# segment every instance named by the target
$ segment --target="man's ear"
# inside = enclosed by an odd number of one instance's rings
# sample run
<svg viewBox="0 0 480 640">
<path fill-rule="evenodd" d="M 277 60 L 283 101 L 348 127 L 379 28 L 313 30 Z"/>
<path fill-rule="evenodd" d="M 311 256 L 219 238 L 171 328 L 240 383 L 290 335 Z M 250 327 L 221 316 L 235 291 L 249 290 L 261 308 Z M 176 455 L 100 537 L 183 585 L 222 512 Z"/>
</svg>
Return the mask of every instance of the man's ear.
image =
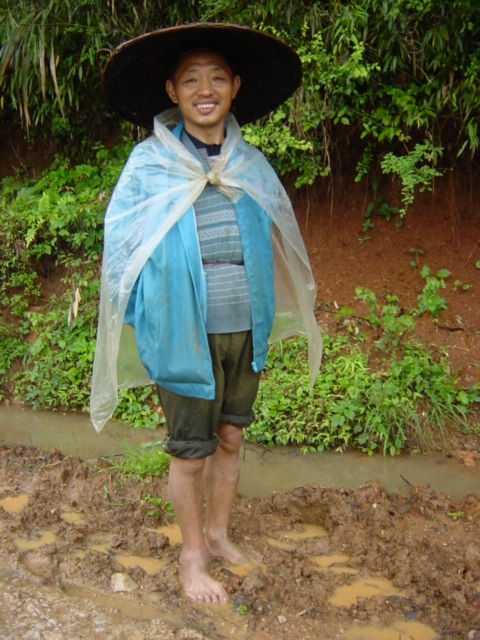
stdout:
<svg viewBox="0 0 480 640">
<path fill-rule="evenodd" d="M 168 96 L 174 104 L 177 104 L 178 102 L 173 82 L 169 79 L 166 82 L 165 88 Z"/>
<path fill-rule="evenodd" d="M 232 97 L 233 100 L 236 96 L 240 88 L 241 84 L 241 79 L 239 75 L 235 75 L 233 78 Z"/>
</svg>

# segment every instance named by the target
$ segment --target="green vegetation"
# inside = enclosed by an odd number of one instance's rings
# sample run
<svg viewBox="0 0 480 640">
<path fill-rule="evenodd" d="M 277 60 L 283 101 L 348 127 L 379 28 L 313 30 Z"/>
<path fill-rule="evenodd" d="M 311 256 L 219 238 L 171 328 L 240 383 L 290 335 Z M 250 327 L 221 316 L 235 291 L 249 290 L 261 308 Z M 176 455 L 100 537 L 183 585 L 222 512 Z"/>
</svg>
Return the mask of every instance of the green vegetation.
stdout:
<svg viewBox="0 0 480 640">
<path fill-rule="evenodd" d="M 420 450 L 428 448 L 429 437 L 447 429 L 468 430 L 468 414 L 480 400 L 480 385 L 468 390 L 455 388 L 455 377 L 451 374 L 446 357 L 440 353 L 437 358 L 420 344 L 405 343 L 398 352 L 393 352 L 382 359 L 380 368 L 374 369 L 369 365 L 368 357 L 362 351 L 361 334 L 358 343 L 345 335 L 334 339 L 324 335 L 324 357 L 321 373 L 311 394 L 309 390 L 308 368 L 302 341 L 288 342 L 271 348 L 265 382 L 261 386 L 256 407 L 257 420 L 247 431 L 250 441 L 268 446 L 294 444 L 309 452 L 350 447 L 370 453 L 377 451 L 393 455 L 403 450 Z"/>
<path fill-rule="evenodd" d="M 95 143 L 120 123 L 103 102 L 99 88 L 101 69 L 110 51 L 122 42 L 152 29 L 188 22 L 211 20 L 246 24 L 279 35 L 297 49 L 304 66 L 304 82 L 294 97 L 263 122 L 246 127 L 247 138 L 261 146 L 281 174 L 294 171 L 298 185 L 310 185 L 316 179 L 344 169 L 346 156 L 357 168 L 357 178 L 377 179 L 380 171 L 399 174 L 402 187 L 402 211 L 409 205 L 416 186 L 429 189 L 431 179 L 450 168 L 471 163 L 479 147 L 478 121 L 480 108 L 480 4 L 466 0 L 359 0 L 355 2 L 284 0 L 253 3 L 242 0 L 207 0 L 162 3 L 146 0 L 141 3 L 86 0 L 81 2 L 42 0 L 34 4 L 25 0 L 3 0 L 0 60 L 0 121 L 21 124 L 31 137 L 51 139 L 57 147 L 70 150 L 85 161 Z"/>
<path fill-rule="evenodd" d="M 142 503 L 148 505 L 146 514 L 150 516 L 154 516 L 156 520 L 170 522 L 174 521 L 175 519 L 173 508 L 170 502 L 158 497 L 152 496 L 145 492 L 142 496 Z"/>
<path fill-rule="evenodd" d="M 168 473 L 171 456 L 161 448 L 163 442 L 159 441 L 152 444 L 144 445 L 138 449 L 133 449 L 125 447 L 123 455 L 118 457 L 104 458 L 105 462 L 123 478 L 130 478 L 141 483 L 153 477 L 165 477 Z M 175 520 L 173 508 L 170 502 L 142 490 L 140 501 L 146 508 L 146 515 L 153 516 L 156 520 L 168 523 Z"/>
<path fill-rule="evenodd" d="M 465 516 L 465 513 L 461 511 L 456 511 L 458 512 L 450 512 L 446 514 L 451 518 L 451 519 L 455 521 L 459 521 L 461 519 Z"/>
<path fill-rule="evenodd" d="M 113 457 L 107 459 L 108 464 L 122 475 L 128 477 L 141 481 L 153 477 L 151 476 L 162 477 L 168 473 L 170 461 L 170 455 L 160 448 L 162 444 L 160 441 L 152 445 L 145 445 L 138 449 L 125 448 L 123 456 L 119 457 Z"/>
</svg>

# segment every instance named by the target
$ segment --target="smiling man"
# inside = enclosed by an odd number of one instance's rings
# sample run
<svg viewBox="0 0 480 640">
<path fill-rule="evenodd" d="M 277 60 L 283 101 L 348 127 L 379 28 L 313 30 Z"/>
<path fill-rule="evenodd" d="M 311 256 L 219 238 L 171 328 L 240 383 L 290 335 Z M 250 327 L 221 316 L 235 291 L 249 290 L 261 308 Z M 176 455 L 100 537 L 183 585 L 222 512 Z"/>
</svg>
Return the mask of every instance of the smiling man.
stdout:
<svg viewBox="0 0 480 640">
<path fill-rule="evenodd" d="M 230 110 L 232 102 L 237 94 L 242 81 L 238 75 L 234 75 L 227 60 L 221 55 L 212 51 L 202 50 L 188 52 L 182 56 L 171 79 L 166 81 L 166 92 L 174 104 L 178 105 L 183 117 L 185 130 L 193 136 L 208 144 L 222 144 L 224 136 L 225 119 Z"/>
<path fill-rule="evenodd" d="M 182 535 L 179 575 L 185 594 L 194 601 L 215 604 L 227 602 L 230 596 L 221 582 L 209 573 L 209 559 L 215 557 L 232 564 L 258 562 L 258 554 L 240 547 L 241 530 L 232 541 L 228 523 L 238 484 L 243 431 L 254 419 L 253 408 L 270 341 L 301 332 L 308 334 L 311 380 L 313 384 L 320 363 L 321 340 L 314 316 L 315 289 L 306 252 L 288 196 L 264 156 L 244 142 L 237 121 L 248 122 L 269 113 L 292 93 L 300 81 L 300 62 L 295 52 L 277 39 L 246 27 L 204 23 L 156 31 L 119 46 L 103 72 L 103 92 L 110 105 L 133 123 L 154 127 L 154 135 L 135 147 L 118 182 L 106 214 L 100 314 L 91 393 L 91 421 L 99 431 L 112 414 L 118 401 L 117 388 L 155 383 L 168 431 L 164 446 L 171 455 L 168 492 Z"/>
</svg>

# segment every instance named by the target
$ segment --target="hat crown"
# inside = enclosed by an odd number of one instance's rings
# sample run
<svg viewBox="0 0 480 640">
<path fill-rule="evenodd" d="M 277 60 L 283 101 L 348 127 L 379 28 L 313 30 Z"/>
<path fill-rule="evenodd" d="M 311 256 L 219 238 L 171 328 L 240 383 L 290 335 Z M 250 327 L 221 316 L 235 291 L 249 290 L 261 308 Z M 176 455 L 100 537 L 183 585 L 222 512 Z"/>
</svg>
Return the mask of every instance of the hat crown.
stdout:
<svg viewBox="0 0 480 640">
<path fill-rule="evenodd" d="M 232 111 L 241 125 L 254 121 L 271 112 L 289 97 L 301 83 L 301 60 L 293 49 L 278 38 L 249 27 L 229 24 L 206 22 L 177 26 L 146 33 L 117 47 L 106 64 L 102 76 L 102 90 L 107 103 L 124 118 L 137 125 L 152 128 L 154 116 L 173 106 L 165 90 L 165 82 L 171 75 L 175 61 L 188 50 L 199 48 L 211 48 L 223 54 L 242 81 L 242 86 L 232 106 Z"/>
</svg>

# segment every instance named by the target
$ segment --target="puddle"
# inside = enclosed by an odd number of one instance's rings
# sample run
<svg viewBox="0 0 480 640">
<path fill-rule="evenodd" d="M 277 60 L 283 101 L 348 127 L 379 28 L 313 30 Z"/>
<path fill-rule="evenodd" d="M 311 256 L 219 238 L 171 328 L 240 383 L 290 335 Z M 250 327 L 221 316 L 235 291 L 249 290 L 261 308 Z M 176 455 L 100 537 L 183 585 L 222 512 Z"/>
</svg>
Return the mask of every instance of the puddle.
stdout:
<svg viewBox="0 0 480 640">
<path fill-rule="evenodd" d="M 320 525 L 312 524 L 301 524 L 301 530 L 288 531 L 279 533 L 280 538 L 288 540 L 301 540 L 313 538 L 318 537 L 322 537 L 327 536 L 327 532 L 324 527 Z"/>
<path fill-rule="evenodd" d="M 380 578 L 366 578 L 355 582 L 349 585 L 343 585 L 335 589 L 334 594 L 327 600 L 332 604 L 336 606 L 350 607 L 351 605 L 355 605 L 359 597 L 367 597 L 379 596 L 383 597 L 396 596 L 403 596 L 403 591 L 394 587 L 392 583 L 388 580 Z"/>
<path fill-rule="evenodd" d="M 7 513 L 12 514 L 19 514 L 28 503 L 28 494 L 22 494 L 14 497 L 7 497 L 0 500 L 0 505 Z"/>
<path fill-rule="evenodd" d="M 65 512 L 61 514 L 61 518 L 65 521 L 71 524 L 80 524 L 84 522 L 85 518 L 83 514 L 76 513 L 74 512 Z"/>
<path fill-rule="evenodd" d="M 408 621 L 402 621 L 383 628 L 372 626 L 363 626 L 365 627 L 352 626 L 345 630 L 345 637 L 349 640 L 436 640 L 440 637 L 432 628 L 420 623 Z"/>
<path fill-rule="evenodd" d="M 340 555 L 332 555 L 330 556 L 315 556 L 311 559 L 318 565 L 323 568 L 330 568 L 335 565 L 347 563 L 350 559 L 350 556 Z"/>
<path fill-rule="evenodd" d="M 56 537 L 53 532 L 45 531 L 40 531 L 40 538 L 31 539 L 18 537 L 13 540 L 15 545 L 20 552 L 35 550 L 43 546 L 55 543 Z"/>
<path fill-rule="evenodd" d="M 266 449 L 246 443 L 242 453 L 242 465 L 238 492 L 245 497 L 263 497 L 278 491 L 285 491 L 310 484 L 356 489 L 366 481 L 377 480 L 390 492 L 409 492 L 405 479 L 411 484 L 428 485 L 454 499 L 461 498 L 469 493 L 480 493 L 480 468 L 474 469 L 468 468 L 453 459 L 440 454 L 388 456 L 376 455 L 368 456 L 359 452 L 347 452 L 342 454 L 331 451 L 313 454 L 301 454 L 295 447 L 283 447 Z M 20 444 L 58 449 L 67 455 L 77 455 L 84 458 L 122 454 L 126 447 L 135 448 L 161 440 L 165 436 L 162 429 L 151 431 L 132 428 L 112 421 L 98 434 L 94 431 L 87 414 L 67 414 L 31 411 L 17 406 L 2 406 L 0 408 L 0 440 L 10 444 Z"/>
<path fill-rule="evenodd" d="M 156 528 L 148 530 L 152 531 L 152 532 L 164 534 L 169 540 L 170 545 L 181 544 L 181 536 L 180 529 L 177 523 Z"/>
<path fill-rule="evenodd" d="M 327 571 L 330 573 L 356 575 L 360 572 L 356 569 L 352 567 L 348 567 L 336 566 L 337 565 L 325 569 L 319 568 L 319 571 Z"/>
<path fill-rule="evenodd" d="M 342 565 L 350 560 L 349 556 L 339 555 L 333 555 L 329 556 L 313 556 L 312 560 L 317 566 L 319 571 L 341 574 L 345 574 L 354 575 L 358 574 L 358 569 Z"/>
<path fill-rule="evenodd" d="M 274 538 L 267 538 L 267 541 L 269 545 L 276 547 L 280 549 L 289 551 L 293 551 L 295 550 L 295 546 L 286 542 L 278 540 Z"/>
<path fill-rule="evenodd" d="M 302 524 L 300 530 L 286 531 L 278 532 L 274 535 L 278 537 L 271 537 L 267 538 L 268 545 L 287 551 L 294 551 L 296 547 L 290 543 L 300 540 L 304 540 L 319 537 L 323 537 L 327 535 L 326 530 L 321 525 L 311 524 Z"/>
<path fill-rule="evenodd" d="M 159 616 L 158 603 L 162 601 L 165 595 L 153 592 L 139 594 L 140 599 L 136 601 L 119 594 L 105 594 L 81 587 L 68 586 L 65 590 L 66 595 L 90 601 L 94 599 L 95 603 L 110 611 L 114 608 L 132 620 L 142 621 L 147 620 L 157 620 Z M 221 633 L 221 637 L 215 633 L 215 637 L 232 638 L 249 638 L 251 634 L 245 633 L 245 628 L 248 623 L 248 617 L 244 618 L 237 613 L 231 603 L 213 606 L 206 604 L 196 603 L 195 608 L 204 610 L 212 622 L 208 627 L 218 629 Z M 171 612 L 162 611 L 161 619 L 176 629 L 183 629 L 185 621 L 191 617 L 192 610 L 189 603 L 185 607 L 181 607 Z M 180 637 L 201 637 L 192 630 L 192 635 L 185 635 Z"/>
<path fill-rule="evenodd" d="M 252 563 L 244 565 L 237 564 L 235 565 L 226 565 L 226 568 L 232 573 L 240 577 L 245 577 L 255 569 L 260 568 L 265 575 L 267 568 L 265 564 L 258 562 L 255 563 Z"/>
<path fill-rule="evenodd" d="M 162 569 L 165 563 L 161 560 L 147 557 L 129 556 L 114 556 L 115 561 L 126 568 L 131 568 L 140 567 L 149 575 L 155 575 Z"/>
<path fill-rule="evenodd" d="M 109 552 L 109 548 L 113 541 L 113 535 L 106 533 L 100 533 L 87 536 L 87 548 L 98 552 L 108 554 Z"/>
</svg>

